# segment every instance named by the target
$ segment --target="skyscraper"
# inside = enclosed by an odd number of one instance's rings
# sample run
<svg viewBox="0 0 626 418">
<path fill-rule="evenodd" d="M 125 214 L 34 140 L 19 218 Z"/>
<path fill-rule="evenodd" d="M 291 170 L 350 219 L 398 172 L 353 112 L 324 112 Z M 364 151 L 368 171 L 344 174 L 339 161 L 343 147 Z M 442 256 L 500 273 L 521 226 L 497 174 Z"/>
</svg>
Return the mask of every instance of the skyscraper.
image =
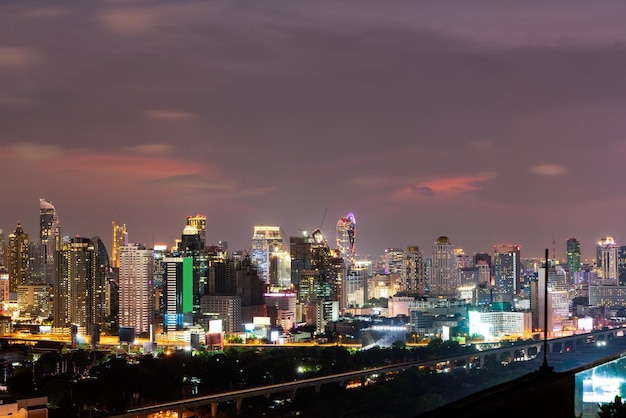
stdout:
<svg viewBox="0 0 626 418">
<path fill-rule="evenodd" d="M 520 277 L 521 273 L 520 254 L 521 248 L 519 245 L 506 244 L 502 245 L 494 245 L 493 267 L 494 273 L 494 284 L 495 288 L 504 293 L 514 295 L 520 290 Z"/>
<path fill-rule="evenodd" d="M 18 221 L 15 231 L 9 235 L 9 243 L 8 243 L 6 256 L 7 260 L 7 268 L 9 275 L 9 288 L 10 292 L 17 292 L 17 287 L 20 285 L 26 285 L 28 281 L 29 244 L 29 236 L 23 230 L 21 225 Z"/>
<path fill-rule="evenodd" d="M 349 213 L 344 217 L 340 218 L 336 226 L 337 240 L 337 247 L 340 252 L 340 256 L 351 263 L 354 261 L 355 253 L 356 222 L 353 213 Z"/>
<path fill-rule="evenodd" d="M 574 278 L 573 277 L 576 272 L 580 271 L 581 258 L 580 243 L 576 238 L 571 238 L 567 240 L 566 248 L 567 254 L 567 263 L 570 274 L 570 277 Z"/>
<path fill-rule="evenodd" d="M 456 290 L 458 286 L 458 275 L 455 275 L 455 267 L 454 248 L 449 238 L 445 236 L 440 236 L 434 243 L 432 247 L 432 259 L 431 274 L 429 279 L 430 295 L 434 297 L 441 297 L 452 298 L 456 296 Z"/>
<path fill-rule="evenodd" d="M 54 258 L 56 250 L 59 249 L 61 243 L 60 224 L 56 210 L 52 203 L 40 197 L 40 242 L 42 246 L 43 254 L 43 282 L 49 284 L 54 284 L 55 266 L 55 262 Z"/>
<path fill-rule="evenodd" d="M 128 235 L 127 230 L 125 224 L 121 225 L 116 220 L 112 220 L 112 242 L 111 263 L 111 267 L 116 269 L 120 267 L 119 256 L 120 247 L 123 246 L 128 245 Z"/>
<path fill-rule="evenodd" d="M 94 325 L 103 325 L 107 314 L 106 292 L 107 285 L 105 271 L 109 259 L 101 261 L 102 257 L 108 258 L 101 241 L 98 237 L 92 239 L 80 237 L 75 237 L 62 245 L 56 256 L 56 269 L 54 291 L 54 327 L 67 327 L 74 323 L 91 334 Z"/>
<path fill-rule="evenodd" d="M 602 285 L 618 285 L 619 278 L 618 269 L 618 257 L 619 247 L 615 242 L 613 237 L 603 237 L 598 243 L 597 249 L 598 251 L 598 258 L 597 263 L 601 270 Z"/>
<path fill-rule="evenodd" d="M 154 251 L 138 244 L 131 244 L 120 247 L 119 259 L 120 263 L 119 274 L 119 326 L 134 328 L 136 334 L 149 332 L 151 326 L 154 322 L 154 295 L 153 290 L 154 268 Z"/>
<path fill-rule="evenodd" d="M 425 279 L 423 255 L 418 246 L 408 246 L 404 252 L 400 279 L 401 281 L 401 292 L 413 296 L 425 296 Z"/>
<path fill-rule="evenodd" d="M 192 323 L 193 303 L 193 257 L 164 257 L 162 260 L 162 269 L 164 276 L 163 306 L 164 310 L 163 328 L 163 332 L 182 330 L 186 323 Z"/>
<path fill-rule="evenodd" d="M 207 245 L 206 242 L 206 216 L 198 214 L 194 216 L 187 216 L 187 225 L 195 227 L 198 232 L 203 248 Z"/>
<path fill-rule="evenodd" d="M 270 265 L 271 261 L 283 253 L 284 250 L 283 245 L 282 233 L 279 226 L 255 226 L 253 236 L 251 242 L 251 261 L 257 268 L 259 277 L 267 284 L 278 281 L 278 279 L 271 276 L 271 270 Z"/>
<path fill-rule="evenodd" d="M 384 254 L 384 274 L 401 274 L 403 267 L 403 262 L 404 256 L 402 248 L 386 248 Z"/>
</svg>

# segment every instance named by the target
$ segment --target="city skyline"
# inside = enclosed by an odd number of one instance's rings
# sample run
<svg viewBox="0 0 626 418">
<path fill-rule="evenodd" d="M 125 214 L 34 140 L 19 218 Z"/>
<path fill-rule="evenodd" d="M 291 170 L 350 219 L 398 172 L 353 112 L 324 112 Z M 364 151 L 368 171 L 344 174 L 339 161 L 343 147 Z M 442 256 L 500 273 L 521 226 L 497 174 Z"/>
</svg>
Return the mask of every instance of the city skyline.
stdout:
<svg viewBox="0 0 626 418">
<path fill-rule="evenodd" d="M 426 249 L 442 235 L 468 253 L 491 251 L 497 244 L 520 244 L 522 257 L 541 257 L 545 248 L 565 259 L 567 239 L 578 238 L 583 259 L 595 258 L 595 245 L 602 237 L 613 236 L 618 245 L 626 245 L 626 228 L 619 215 L 626 210 L 626 196 L 618 168 L 626 151 L 624 110 L 626 57 L 626 3 L 608 2 L 601 6 L 581 1 L 526 2 L 513 5 L 483 0 L 469 4 L 442 1 L 432 4 L 359 2 L 297 3 L 273 1 L 228 3 L 144 1 L 138 3 L 60 1 L 53 4 L 44 1 L 0 4 L 0 169 L 5 197 L 0 222 L 6 238 L 19 221 L 32 239 L 38 235 L 38 201 L 41 197 L 55 204 L 63 236 L 99 236 L 110 250 L 112 220 L 127 225 L 130 243 L 170 245 L 181 236 L 187 215 L 205 214 L 207 243 L 228 241 L 230 249 L 249 249 L 254 225 L 277 225 L 289 236 L 319 227 L 332 242 L 337 221 L 351 211 L 357 219 L 356 255 L 377 257 L 387 248 L 415 246 Z"/>
</svg>

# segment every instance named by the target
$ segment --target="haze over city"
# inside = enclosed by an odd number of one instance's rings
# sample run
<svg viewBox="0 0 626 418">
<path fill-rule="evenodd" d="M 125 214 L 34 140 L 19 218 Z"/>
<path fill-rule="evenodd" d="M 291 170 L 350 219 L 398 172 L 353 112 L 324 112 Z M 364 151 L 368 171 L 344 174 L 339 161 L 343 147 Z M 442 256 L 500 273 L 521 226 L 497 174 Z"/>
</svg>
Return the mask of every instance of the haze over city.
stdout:
<svg viewBox="0 0 626 418">
<path fill-rule="evenodd" d="M 575 1 L 505 3 L 493 1 L 428 3 L 403 1 L 282 2 L 277 1 L 221 3 L 201 1 L 82 2 L 62 0 L 0 3 L 0 175 L 4 181 L 0 226 L 7 236 L 20 220 L 26 232 L 37 238 L 39 197 L 53 202 L 60 216 L 62 235 L 100 236 L 108 247 L 113 218 L 127 225 L 131 242 L 172 244 L 181 234 L 187 215 L 207 215 L 207 242 L 228 241 L 230 250 L 249 248 L 254 224 L 280 225 L 287 237 L 320 225 L 332 243 L 337 219 L 353 211 L 357 224 L 356 253 L 376 257 L 386 248 L 419 245 L 426 253 L 436 238 L 444 235 L 467 253 L 489 251 L 498 243 L 521 244 L 523 257 L 539 256 L 555 242 L 557 256 L 564 257 L 567 238 L 579 238 L 584 258 L 594 258 L 594 243 L 606 235 L 625 245 L 626 185 L 620 171 L 626 150 L 624 113 L 626 96 L 626 3 L 613 1 L 598 3 Z"/>
</svg>

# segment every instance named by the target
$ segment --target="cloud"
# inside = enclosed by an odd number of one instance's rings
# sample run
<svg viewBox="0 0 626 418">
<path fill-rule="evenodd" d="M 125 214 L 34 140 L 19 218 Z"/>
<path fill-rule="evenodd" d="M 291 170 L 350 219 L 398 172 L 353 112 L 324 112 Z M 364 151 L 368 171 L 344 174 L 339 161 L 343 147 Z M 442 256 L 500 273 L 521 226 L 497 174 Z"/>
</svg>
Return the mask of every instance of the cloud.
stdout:
<svg viewBox="0 0 626 418">
<path fill-rule="evenodd" d="M 545 176 L 560 176 L 567 175 L 569 171 L 566 167 L 560 164 L 550 163 L 537 165 L 530 167 L 529 171 L 532 173 Z"/>
<path fill-rule="evenodd" d="M 100 20 L 106 28 L 115 33 L 128 34 L 134 34 L 143 33 L 153 28 L 156 22 L 155 14 L 150 11 L 143 9 L 125 9 L 123 10 L 119 10 L 107 11 L 100 16 Z"/>
<path fill-rule="evenodd" d="M 415 197 L 434 197 L 438 195 L 450 195 L 473 192 L 482 189 L 482 184 L 494 178 L 497 174 L 493 173 L 480 173 L 474 175 L 464 176 L 446 177 L 434 178 L 426 180 L 406 186 L 398 190 L 393 194 L 393 198 L 397 200 L 403 200 Z"/>
<path fill-rule="evenodd" d="M 140 154 L 153 155 L 162 155 L 167 154 L 173 151 L 173 147 L 168 144 L 156 143 L 153 144 L 144 144 L 135 146 L 127 147 L 126 149 L 128 152 Z"/>
<path fill-rule="evenodd" d="M 33 65 L 39 60 L 39 54 L 36 49 L 21 47 L 0 47 L 0 67 L 15 68 L 21 68 Z"/>
<path fill-rule="evenodd" d="M 52 159 L 59 157 L 63 152 L 61 148 L 57 146 L 51 145 L 27 143 L 16 143 L 9 147 L 16 158 L 26 161 L 40 161 Z"/>
<path fill-rule="evenodd" d="M 149 119 L 165 121 L 178 121 L 190 119 L 195 118 L 196 114 L 189 112 L 179 111 L 167 109 L 154 109 L 143 112 L 143 116 Z"/>
</svg>

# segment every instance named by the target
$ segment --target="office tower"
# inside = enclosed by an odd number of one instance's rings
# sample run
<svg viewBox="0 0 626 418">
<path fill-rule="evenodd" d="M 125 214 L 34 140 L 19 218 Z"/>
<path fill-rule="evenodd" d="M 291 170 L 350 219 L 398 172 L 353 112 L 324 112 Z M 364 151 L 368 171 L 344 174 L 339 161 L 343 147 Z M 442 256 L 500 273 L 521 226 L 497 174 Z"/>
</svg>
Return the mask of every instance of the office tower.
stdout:
<svg viewBox="0 0 626 418">
<path fill-rule="evenodd" d="M 112 220 L 112 242 L 111 263 L 111 267 L 116 269 L 120 267 L 119 259 L 119 255 L 120 247 L 128 245 L 128 236 L 127 229 L 125 224 L 120 225 L 117 220 Z"/>
<path fill-rule="evenodd" d="M 29 256 L 27 280 L 27 284 L 39 284 L 44 283 L 45 271 L 46 268 L 45 263 L 45 246 L 39 241 L 33 241 L 29 243 Z"/>
<path fill-rule="evenodd" d="M 455 268 L 454 249 L 449 238 L 445 236 L 440 236 L 434 243 L 432 247 L 432 261 L 430 281 L 430 296 L 437 297 L 454 298 L 456 294 L 456 290 L 458 286 L 458 275 L 455 274 Z"/>
<path fill-rule="evenodd" d="M 403 267 L 403 262 L 404 256 L 402 248 L 387 248 L 384 252 L 384 274 L 401 274 Z"/>
<path fill-rule="evenodd" d="M 55 263 L 54 256 L 61 243 L 60 224 L 56 210 L 52 203 L 42 198 L 40 200 L 40 241 L 43 251 L 43 282 L 51 285 L 54 283 L 55 267 Z"/>
<path fill-rule="evenodd" d="M 9 275 L 9 286 L 10 292 L 17 292 L 17 287 L 20 285 L 26 285 L 28 281 L 29 244 L 29 237 L 23 230 L 21 225 L 18 221 L 15 231 L 9 235 L 9 243 L 8 243 L 6 256 L 7 260 L 7 267 Z"/>
<path fill-rule="evenodd" d="M 270 276 L 275 270 L 270 268 L 270 264 L 273 260 L 277 263 L 276 258 L 284 251 L 283 244 L 282 233 L 279 226 L 255 226 L 251 244 L 251 262 L 256 266 L 259 275 L 266 284 L 273 282 L 277 282 L 278 278 Z"/>
<path fill-rule="evenodd" d="M 290 237 L 291 278 L 291 282 L 298 292 L 298 299 L 300 303 L 307 303 L 313 300 L 339 300 L 341 309 L 346 306 L 347 301 L 343 286 L 343 282 L 347 273 L 347 266 L 343 258 L 335 251 L 331 251 L 325 238 L 318 228 L 310 234 L 305 232 L 302 236 Z"/>
<path fill-rule="evenodd" d="M 597 263 L 600 268 L 600 272 L 603 285 L 618 285 L 619 281 L 618 268 L 618 255 L 619 247 L 615 242 L 613 237 L 603 237 L 598 243 L 597 248 L 598 256 Z"/>
<path fill-rule="evenodd" d="M 504 244 L 504 245 L 494 245 L 493 269 L 494 273 L 494 285 L 497 290 L 506 294 L 515 295 L 520 289 L 520 278 L 521 272 L 520 255 L 521 247 L 518 245 Z"/>
<path fill-rule="evenodd" d="M 162 269 L 164 276 L 163 306 L 164 310 L 163 329 L 164 332 L 182 330 L 185 325 L 192 323 L 193 303 L 193 257 L 164 257 L 162 260 Z"/>
<path fill-rule="evenodd" d="M 479 279 L 478 282 L 479 285 L 488 287 L 491 286 L 491 269 L 487 262 L 483 260 L 479 260 L 475 265 L 478 270 Z"/>
<path fill-rule="evenodd" d="M 626 246 L 620 246 L 618 252 L 618 268 L 619 286 L 626 286 Z M 572 276 L 572 282 L 573 280 L 573 274 Z"/>
<path fill-rule="evenodd" d="M 567 259 L 567 263 L 571 277 L 573 277 L 576 272 L 580 271 L 581 258 L 580 243 L 576 238 L 569 238 L 566 243 Z"/>
<path fill-rule="evenodd" d="M 40 317 L 47 318 L 52 313 L 50 300 L 51 290 L 51 286 L 47 284 L 37 284 L 33 285 L 22 285 L 18 286 L 17 295 L 17 303 L 21 318 L 22 317 L 29 317 L 33 319 Z"/>
<path fill-rule="evenodd" d="M 194 216 L 187 216 L 187 225 L 195 227 L 197 231 L 203 248 L 206 246 L 206 216 L 198 214 Z"/>
<path fill-rule="evenodd" d="M 56 255 L 56 269 L 54 289 L 54 327 L 67 327 L 74 324 L 84 329 L 91 334 L 95 326 L 103 325 L 106 319 L 107 309 L 106 297 L 108 284 L 106 275 L 108 266 L 108 255 L 99 237 L 92 239 L 81 237 L 76 237 L 62 244 Z"/>
<path fill-rule="evenodd" d="M 203 295 L 201 298 L 201 312 L 221 320 L 224 331 L 229 333 L 234 332 L 239 332 L 243 331 L 241 296 L 237 295 Z"/>
<path fill-rule="evenodd" d="M 356 260 L 349 268 L 343 284 L 346 302 L 346 307 L 353 307 L 360 308 L 368 304 L 368 298 L 368 279 L 373 276 L 373 267 L 371 261 L 362 261 Z"/>
<path fill-rule="evenodd" d="M 408 246 L 404 252 L 402 262 L 402 267 L 400 275 L 401 284 L 400 287 L 403 294 L 414 296 L 424 296 L 426 292 L 425 287 L 424 258 L 421 251 L 418 246 Z"/>
<path fill-rule="evenodd" d="M 336 227 L 337 241 L 337 247 L 340 252 L 340 256 L 345 260 L 350 263 L 354 262 L 355 252 L 355 245 L 356 223 L 354 215 L 351 213 L 347 213 L 349 214 L 339 220 Z"/>
<path fill-rule="evenodd" d="M 154 294 L 153 290 L 154 270 L 154 251 L 138 244 L 131 244 L 120 247 L 119 258 L 120 263 L 118 280 L 119 286 L 119 326 L 133 328 L 136 335 L 149 332 L 154 322 Z"/>
<path fill-rule="evenodd" d="M 9 301 L 9 276 L 8 271 L 6 267 L 0 264 L 0 301 Z"/>
<path fill-rule="evenodd" d="M 188 222 L 184 229 L 176 251 L 176 256 L 187 257 L 191 257 L 193 261 L 193 285 L 192 289 L 194 297 L 194 312 L 199 309 L 201 295 L 206 294 L 207 280 L 207 276 L 208 256 L 205 249 L 201 233 L 196 226 L 189 224 L 189 217 L 187 217 Z"/>
<path fill-rule="evenodd" d="M 0 230 L 0 266 L 6 266 L 5 253 L 6 255 L 6 244 L 3 230 L 1 228 Z"/>
</svg>

